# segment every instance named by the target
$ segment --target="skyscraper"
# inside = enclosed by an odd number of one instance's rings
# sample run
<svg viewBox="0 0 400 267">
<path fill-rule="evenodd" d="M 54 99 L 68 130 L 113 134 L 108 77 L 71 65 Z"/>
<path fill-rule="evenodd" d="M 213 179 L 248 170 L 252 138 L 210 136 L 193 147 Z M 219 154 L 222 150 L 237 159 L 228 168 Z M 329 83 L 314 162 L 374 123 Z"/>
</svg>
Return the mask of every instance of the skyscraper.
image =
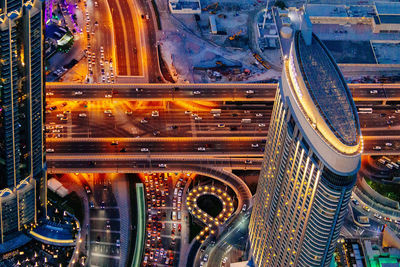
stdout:
<svg viewBox="0 0 400 267">
<path fill-rule="evenodd" d="M 4 243 L 14 237 L 28 225 L 36 222 L 39 210 L 44 210 L 46 200 L 43 146 L 43 117 L 42 113 L 43 107 L 43 33 L 42 2 L 38 0 L 29 1 L 25 0 L 1 0 L 0 27 L 0 243 Z"/>
<path fill-rule="evenodd" d="M 293 40 L 289 56 L 285 61 L 282 76 L 277 90 L 260 177 L 249 227 L 251 251 L 254 263 L 258 266 L 329 266 L 345 215 L 361 160 L 362 140 L 357 111 L 350 92 L 338 67 L 324 44 L 312 32 L 296 31 Z"/>
</svg>

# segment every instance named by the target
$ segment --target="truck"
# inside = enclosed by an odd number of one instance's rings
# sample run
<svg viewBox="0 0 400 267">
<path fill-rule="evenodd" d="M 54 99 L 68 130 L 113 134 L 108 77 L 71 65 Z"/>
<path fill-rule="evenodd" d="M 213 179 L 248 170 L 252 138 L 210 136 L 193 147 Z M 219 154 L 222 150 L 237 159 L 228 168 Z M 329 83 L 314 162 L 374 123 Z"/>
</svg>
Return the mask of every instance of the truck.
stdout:
<svg viewBox="0 0 400 267">
<path fill-rule="evenodd" d="M 251 119 L 243 119 L 242 118 L 241 123 L 245 124 L 246 123 L 251 123 Z"/>
</svg>

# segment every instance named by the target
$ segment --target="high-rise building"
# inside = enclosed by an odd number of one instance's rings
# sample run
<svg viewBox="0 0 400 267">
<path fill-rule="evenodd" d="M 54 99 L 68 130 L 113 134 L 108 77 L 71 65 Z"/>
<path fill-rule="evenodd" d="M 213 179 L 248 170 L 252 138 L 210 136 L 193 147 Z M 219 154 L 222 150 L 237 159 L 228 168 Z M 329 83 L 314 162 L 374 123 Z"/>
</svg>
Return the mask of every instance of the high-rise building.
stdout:
<svg viewBox="0 0 400 267">
<path fill-rule="evenodd" d="M 0 243 L 5 243 L 17 235 L 26 227 L 37 222 L 38 213 L 45 210 L 46 196 L 45 170 L 43 148 L 43 117 L 42 113 L 44 96 L 43 91 L 43 23 L 42 10 L 43 2 L 38 0 L 1 0 L 0 5 L 0 138 Z"/>
<path fill-rule="evenodd" d="M 282 77 L 278 86 L 265 149 L 265 153 L 254 203 L 249 229 L 252 258 L 256 266 L 329 266 L 346 212 L 361 161 L 362 141 L 357 111 L 350 92 L 340 70 L 324 44 L 312 32 L 296 31 L 294 35 L 289 56 L 284 61 Z"/>
</svg>

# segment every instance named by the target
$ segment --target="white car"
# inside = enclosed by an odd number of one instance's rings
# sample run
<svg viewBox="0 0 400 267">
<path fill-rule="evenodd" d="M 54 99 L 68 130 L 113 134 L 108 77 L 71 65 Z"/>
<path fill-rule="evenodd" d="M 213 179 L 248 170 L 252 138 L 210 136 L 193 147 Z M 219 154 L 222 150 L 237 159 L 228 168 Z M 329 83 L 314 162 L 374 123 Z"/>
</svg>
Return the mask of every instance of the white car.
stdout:
<svg viewBox="0 0 400 267">
<path fill-rule="evenodd" d="M 267 126 L 263 123 L 258 124 L 259 127 L 263 127 Z"/>
<path fill-rule="evenodd" d="M 248 90 L 247 89 L 246 94 L 254 94 L 254 91 L 252 90 Z"/>
<path fill-rule="evenodd" d="M 207 262 L 208 260 L 208 254 L 205 254 L 204 259 L 203 257 L 204 262 Z"/>
<path fill-rule="evenodd" d="M 374 146 L 373 149 L 374 150 L 380 151 L 382 149 L 381 146 Z"/>
<path fill-rule="evenodd" d="M 46 96 L 53 96 L 55 94 L 52 92 L 48 92 L 47 91 Z"/>
<path fill-rule="evenodd" d="M 195 116 L 195 120 L 202 120 L 202 117 L 197 116 L 196 118 Z"/>
<path fill-rule="evenodd" d="M 370 90 L 370 94 L 377 94 L 378 92 L 378 90 Z"/>
<path fill-rule="evenodd" d="M 191 111 L 185 111 L 184 114 L 187 115 L 191 114 Z"/>
<path fill-rule="evenodd" d="M 50 148 L 46 149 L 46 152 L 49 153 L 53 153 L 54 151 L 54 149 L 53 148 Z"/>
<path fill-rule="evenodd" d="M 76 91 L 75 90 L 74 95 L 81 95 L 84 93 L 81 91 Z"/>
<path fill-rule="evenodd" d="M 149 149 L 147 148 L 141 148 L 141 150 L 139 151 L 144 152 L 149 152 Z"/>
<path fill-rule="evenodd" d="M 104 110 L 104 114 L 111 114 L 113 112 L 110 110 Z"/>
<path fill-rule="evenodd" d="M 200 95 L 202 93 L 199 91 L 193 91 L 193 94 L 196 95 Z"/>
<path fill-rule="evenodd" d="M 255 116 L 258 117 L 263 117 L 263 114 L 261 113 L 256 113 Z"/>
<path fill-rule="evenodd" d="M 253 148 L 258 148 L 259 146 L 260 145 L 255 143 L 250 146 Z"/>
<path fill-rule="evenodd" d="M 103 53 L 104 53 L 104 49 L 102 45 L 100 48 L 100 52 Z"/>
<path fill-rule="evenodd" d="M 389 142 L 385 143 L 386 146 L 391 147 L 393 144 Z"/>
<path fill-rule="evenodd" d="M 110 94 L 105 94 L 105 98 L 111 98 L 113 96 Z M 103 76 L 103 78 L 104 78 L 104 77 Z"/>
<path fill-rule="evenodd" d="M 142 119 L 141 122 L 143 124 L 147 123 L 148 121 L 144 119 Z"/>
<path fill-rule="evenodd" d="M 152 111 L 152 115 L 151 113 L 152 117 L 158 117 L 159 116 L 159 112 L 157 111 Z"/>
<path fill-rule="evenodd" d="M 196 150 L 201 151 L 206 151 L 206 148 L 204 147 L 198 147 L 198 149 Z"/>
<path fill-rule="evenodd" d="M 58 114 L 57 113 L 57 118 L 61 118 L 64 117 L 64 114 L 60 114 L 62 113 Z"/>
<path fill-rule="evenodd" d="M 166 164 L 158 164 L 158 167 L 161 168 L 166 168 Z"/>
<path fill-rule="evenodd" d="M 85 113 L 80 113 L 78 116 L 82 118 L 87 117 L 87 114 Z"/>
</svg>

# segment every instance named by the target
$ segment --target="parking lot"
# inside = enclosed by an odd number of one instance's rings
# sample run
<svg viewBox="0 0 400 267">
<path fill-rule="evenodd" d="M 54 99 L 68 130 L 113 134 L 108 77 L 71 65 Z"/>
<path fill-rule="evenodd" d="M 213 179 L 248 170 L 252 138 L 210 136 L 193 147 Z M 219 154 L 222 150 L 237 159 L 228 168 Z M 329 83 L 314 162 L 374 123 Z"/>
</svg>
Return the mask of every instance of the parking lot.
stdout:
<svg viewBox="0 0 400 267">
<path fill-rule="evenodd" d="M 143 266 L 152 266 L 156 264 L 159 266 L 178 266 L 182 224 L 183 222 L 181 216 L 183 190 L 187 181 L 191 174 L 153 173 L 155 174 L 141 174 L 141 178 L 145 186 L 147 219 L 146 227 L 145 250 L 143 261 Z"/>
</svg>

